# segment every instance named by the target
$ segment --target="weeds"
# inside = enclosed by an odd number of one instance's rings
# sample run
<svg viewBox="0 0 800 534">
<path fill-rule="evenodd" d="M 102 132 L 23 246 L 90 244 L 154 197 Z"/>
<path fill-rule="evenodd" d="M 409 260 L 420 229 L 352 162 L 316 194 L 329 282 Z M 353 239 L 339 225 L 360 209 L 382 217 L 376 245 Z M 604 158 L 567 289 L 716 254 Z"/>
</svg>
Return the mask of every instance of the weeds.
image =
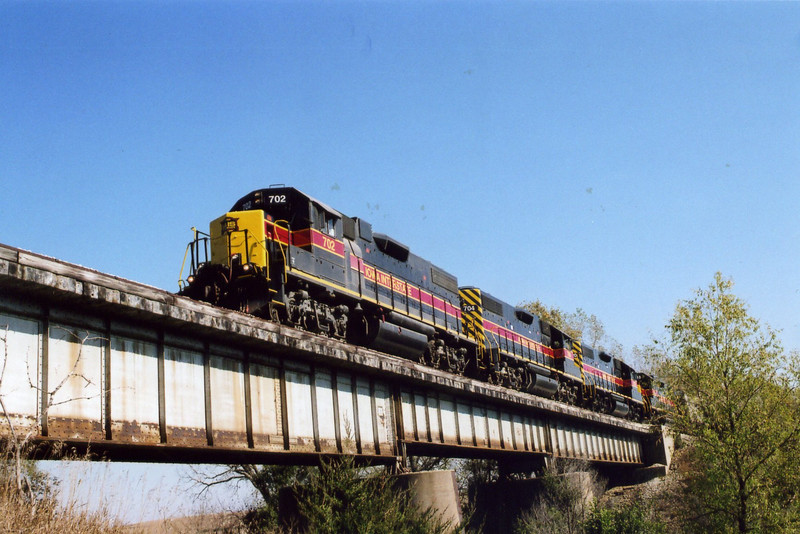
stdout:
<svg viewBox="0 0 800 534">
<path fill-rule="evenodd" d="M 542 478 L 541 494 L 531 507 L 521 515 L 516 524 L 515 532 L 529 534 L 580 534 L 583 530 L 583 525 L 590 513 L 593 501 L 602 491 L 604 484 L 585 462 L 564 462 L 559 470 L 553 463 L 547 470 Z"/>
<path fill-rule="evenodd" d="M 603 492 L 604 485 L 597 475 L 585 462 L 566 462 L 560 470 L 548 469 L 543 478 L 542 493 L 533 506 L 519 517 L 514 530 L 519 534 L 665 534 L 667 529 L 664 523 L 656 517 L 653 503 L 639 494 L 626 502 L 613 507 L 609 503 L 601 504 L 597 499 Z"/>
<path fill-rule="evenodd" d="M 25 444 L 6 445 L 0 453 L 0 532 L 23 532 L 33 534 L 62 534 L 66 532 L 79 532 L 88 534 L 125 532 L 108 510 L 103 508 L 96 512 L 88 512 L 74 499 L 63 502 L 59 500 L 60 487 L 58 482 L 39 469 L 33 461 L 19 458 L 29 451 Z M 24 481 L 20 487 L 18 480 Z"/>
</svg>

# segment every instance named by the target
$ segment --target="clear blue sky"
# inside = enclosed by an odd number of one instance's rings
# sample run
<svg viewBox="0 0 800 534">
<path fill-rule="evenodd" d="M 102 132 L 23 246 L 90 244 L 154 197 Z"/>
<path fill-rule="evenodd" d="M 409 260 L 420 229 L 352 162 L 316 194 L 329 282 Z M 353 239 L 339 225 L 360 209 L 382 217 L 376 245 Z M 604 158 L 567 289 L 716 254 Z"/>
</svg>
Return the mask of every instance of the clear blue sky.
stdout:
<svg viewBox="0 0 800 534">
<path fill-rule="evenodd" d="M 720 272 L 736 280 L 735 292 L 749 302 L 752 315 L 780 330 L 786 348 L 800 349 L 800 3 L 686 2 L 49 2 L 0 2 L 0 241 L 173 291 L 191 226 L 203 227 L 249 191 L 276 183 L 292 185 L 352 216 L 360 216 L 454 274 L 465 285 L 477 285 L 511 303 L 534 299 L 572 311 L 579 306 L 603 319 L 608 332 L 628 350 L 661 333 L 676 304 Z"/>
<path fill-rule="evenodd" d="M 352 216 L 360 216 L 454 274 L 465 285 L 476 285 L 513 304 L 537 298 L 568 311 L 580 307 L 604 320 L 608 332 L 628 350 L 661 333 L 676 304 L 721 272 L 737 281 L 735 292 L 750 303 L 752 314 L 779 330 L 787 348 L 800 349 L 800 3 L 658 2 L 0 2 L 0 241 L 173 291 L 191 226 L 203 228 L 247 192 L 279 182 L 294 186 Z"/>
</svg>

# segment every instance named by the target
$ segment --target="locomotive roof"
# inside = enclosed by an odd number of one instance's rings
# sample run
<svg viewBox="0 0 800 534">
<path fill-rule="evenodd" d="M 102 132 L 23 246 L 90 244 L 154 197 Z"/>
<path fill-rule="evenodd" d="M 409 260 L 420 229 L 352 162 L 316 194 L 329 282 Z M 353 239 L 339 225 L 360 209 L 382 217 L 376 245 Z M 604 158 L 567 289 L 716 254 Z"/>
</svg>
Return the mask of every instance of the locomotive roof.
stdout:
<svg viewBox="0 0 800 534">
<path fill-rule="evenodd" d="M 252 191 L 238 200 L 231 209 L 231 211 L 235 211 L 239 206 L 259 193 L 263 195 L 272 193 L 273 194 L 278 191 L 289 192 L 294 195 L 303 197 L 318 205 L 332 214 L 341 217 L 346 217 L 343 213 L 293 187 L 279 185 Z"/>
<path fill-rule="evenodd" d="M 306 199 L 321 207 L 330 213 L 341 218 L 352 218 L 322 202 L 293 187 L 285 186 L 281 184 L 272 186 L 266 188 L 254 190 L 241 198 L 232 206 L 231 211 L 235 211 L 246 202 L 251 200 L 255 196 L 260 193 L 262 198 L 266 195 L 275 194 L 279 192 Z M 377 245 L 380 240 L 384 240 L 383 250 L 385 250 L 387 243 L 391 242 L 394 247 L 399 247 L 404 250 L 406 258 L 401 261 L 407 261 L 409 255 L 420 260 L 428 262 L 433 267 L 437 270 L 442 278 L 452 278 L 454 287 L 453 291 L 457 293 L 457 277 L 448 271 L 410 251 L 410 247 L 391 237 L 385 234 L 374 232 L 373 237 Z"/>
</svg>

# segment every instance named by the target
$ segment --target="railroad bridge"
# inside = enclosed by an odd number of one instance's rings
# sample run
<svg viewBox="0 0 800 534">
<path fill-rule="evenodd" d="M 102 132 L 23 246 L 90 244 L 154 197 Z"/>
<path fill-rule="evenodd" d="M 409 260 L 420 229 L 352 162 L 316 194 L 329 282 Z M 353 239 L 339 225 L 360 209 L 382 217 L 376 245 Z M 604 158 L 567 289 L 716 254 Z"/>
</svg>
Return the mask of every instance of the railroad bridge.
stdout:
<svg viewBox="0 0 800 534">
<path fill-rule="evenodd" d="M 494 458 L 523 462 L 552 457 L 585 459 L 592 462 L 643 465 L 664 461 L 661 430 L 425 367 L 417 363 L 191 300 L 162 290 L 0 244 L 0 436 L 28 435 L 39 444 L 62 444 L 114 460 L 191 463 L 316 463 L 322 455 L 352 454 L 365 463 L 394 464 L 409 455 Z"/>
</svg>

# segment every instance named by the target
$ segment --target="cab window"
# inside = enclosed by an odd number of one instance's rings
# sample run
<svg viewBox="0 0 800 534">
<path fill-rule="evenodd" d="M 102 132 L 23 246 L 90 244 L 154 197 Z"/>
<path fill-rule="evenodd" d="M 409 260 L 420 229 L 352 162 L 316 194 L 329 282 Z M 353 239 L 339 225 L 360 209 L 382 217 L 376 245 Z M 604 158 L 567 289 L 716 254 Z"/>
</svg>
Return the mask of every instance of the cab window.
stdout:
<svg viewBox="0 0 800 534">
<path fill-rule="evenodd" d="M 328 235 L 332 237 L 336 237 L 335 224 L 337 219 L 329 214 L 325 213 L 324 216 L 324 222 L 322 231 Z"/>
<path fill-rule="evenodd" d="M 337 237 L 337 227 L 338 217 L 328 212 L 322 207 L 316 205 L 314 206 L 315 216 L 314 227 L 322 233 L 334 238 Z"/>
</svg>

